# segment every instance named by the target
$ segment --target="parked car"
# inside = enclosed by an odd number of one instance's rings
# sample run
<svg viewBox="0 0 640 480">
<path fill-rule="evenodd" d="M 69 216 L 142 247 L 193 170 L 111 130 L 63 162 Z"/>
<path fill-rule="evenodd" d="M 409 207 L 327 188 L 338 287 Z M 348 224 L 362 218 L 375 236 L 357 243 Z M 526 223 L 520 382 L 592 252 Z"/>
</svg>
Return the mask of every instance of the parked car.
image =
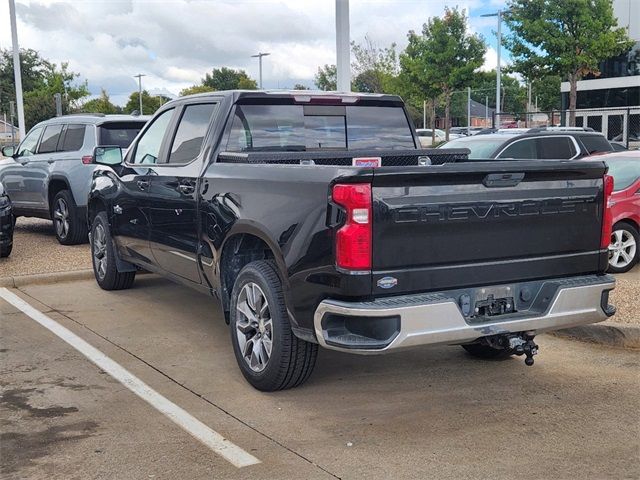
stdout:
<svg viewBox="0 0 640 480">
<path fill-rule="evenodd" d="M 446 141 L 446 132 L 443 130 L 435 129 L 435 143 L 433 143 L 433 129 L 417 129 L 416 131 L 418 136 L 421 147 L 426 148 L 440 144 Z M 465 135 L 455 134 L 450 132 L 449 136 L 450 140 L 463 137 Z"/>
<path fill-rule="evenodd" d="M 12 251 L 13 243 L 13 233 L 15 220 L 13 214 L 12 203 L 1 182 L 0 183 L 0 258 L 8 257 Z"/>
<path fill-rule="evenodd" d="M 94 147 L 101 144 L 114 145 L 126 149 L 148 119 L 148 117 L 121 115 L 84 114 L 57 117 L 40 123 L 33 127 L 17 148 L 7 147 L 2 149 L 3 155 L 11 158 L 0 161 L 0 179 L 13 201 L 14 215 L 43 218 L 53 220 L 57 240 L 64 245 L 83 243 L 87 240 L 86 202 L 94 166 L 90 164 Z"/>
<path fill-rule="evenodd" d="M 537 349 L 532 337 L 539 332 L 604 320 L 615 312 L 607 299 L 615 280 L 606 274 L 611 223 L 606 206 L 612 185 L 604 160 L 573 162 L 541 161 L 462 162 L 431 166 L 425 159 L 459 151 L 420 150 L 417 136 L 400 97 L 386 95 L 231 91 L 183 97 L 161 106 L 122 158 L 119 147 L 97 147 L 94 152 L 95 170 L 89 195 L 88 216 L 94 272 L 97 283 L 105 290 L 131 288 L 138 268 L 146 269 L 220 299 L 241 373 L 256 388 L 267 391 L 294 387 L 304 382 L 312 372 L 319 346 L 344 352 L 366 354 L 385 353 L 412 346 L 436 344 L 460 344 L 472 354 L 483 358 L 525 354 L 529 366 Z"/>
<path fill-rule="evenodd" d="M 464 127 L 452 127 L 449 132 L 459 136 L 471 136 L 475 135 L 484 129 L 484 127 L 470 127 L 472 128 Z"/>
<path fill-rule="evenodd" d="M 614 178 L 614 190 L 610 199 L 610 204 L 612 211 L 613 225 L 611 243 L 609 247 L 609 271 L 615 273 L 622 273 L 630 270 L 639 262 L 640 228 L 640 151 L 627 151 L 598 156 L 599 160 L 605 160 L 609 166 L 609 174 Z"/>
<path fill-rule="evenodd" d="M 613 148 L 605 136 L 598 132 L 577 128 L 552 127 L 554 128 L 515 129 L 501 129 L 493 133 L 482 134 L 452 140 L 439 147 L 444 149 L 453 148 L 453 149 L 466 148 L 470 149 L 469 160 L 508 159 L 518 160 L 533 159 L 577 159 L 597 153 L 607 153 L 612 152 Z"/>
</svg>

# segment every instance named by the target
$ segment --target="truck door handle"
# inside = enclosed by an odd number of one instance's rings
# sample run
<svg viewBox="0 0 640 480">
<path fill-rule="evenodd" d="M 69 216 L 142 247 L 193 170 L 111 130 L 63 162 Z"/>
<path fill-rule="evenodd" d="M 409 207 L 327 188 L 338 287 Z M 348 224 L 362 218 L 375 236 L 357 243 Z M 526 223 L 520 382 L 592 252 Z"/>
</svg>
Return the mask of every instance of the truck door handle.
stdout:
<svg viewBox="0 0 640 480">
<path fill-rule="evenodd" d="M 52 159 L 48 159 L 50 160 L 47 160 L 48 165 L 49 164 L 52 164 L 56 161 Z"/>
<path fill-rule="evenodd" d="M 191 184 L 186 183 L 182 183 L 178 185 L 178 189 L 181 193 L 186 194 L 191 194 L 195 191 L 195 187 Z"/>
<path fill-rule="evenodd" d="M 525 175 L 524 173 L 498 173 L 494 174 L 487 174 L 483 181 L 484 186 L 488 188 L 509 187 L 516 186 L 524 179 Z"/>
<path fill-rule="evenodd" d="M 144 191 L 145 190 L 149 187 L 150 183 L 149 181 L 144 180 L 140 180 L 136 183 L 139 189 Z"/>
</svg>

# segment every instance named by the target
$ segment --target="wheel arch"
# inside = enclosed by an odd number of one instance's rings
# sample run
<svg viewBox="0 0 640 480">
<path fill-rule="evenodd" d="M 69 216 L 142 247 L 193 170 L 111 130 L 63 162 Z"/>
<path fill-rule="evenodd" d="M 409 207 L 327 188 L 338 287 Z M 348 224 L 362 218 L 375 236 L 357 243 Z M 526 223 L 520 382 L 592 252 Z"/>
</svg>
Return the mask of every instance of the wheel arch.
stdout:
<svg viewBox="0 0 640 480">
<path fill-rule="evenodd" d="M 285 292 L 288 290 L 285 264 L 279 248 L 275 247 L 269 237 L 259 230 L 251 228 L 237 229 L 228 235 L 220 249 L 219 273 L 220 287 L 220 297 L 227 324 L 229 320 L 229 313 L 230 297 L 236 278 L 244 266 L 256 260 L 272 260 L 275 264 Z"/>
<path fill-rule="evenodd" d="M 75 204 L 77 204 L 70 186 L 69 182 L 67 178 L 62 176 L 52 176 L 48 183 L 47 189 L 47 194 L 48 204 L 50 212 L 52 211 L 53 201 L 55 197 L 60 191 L 64 190 L 68 190 Z"/>
</svg>

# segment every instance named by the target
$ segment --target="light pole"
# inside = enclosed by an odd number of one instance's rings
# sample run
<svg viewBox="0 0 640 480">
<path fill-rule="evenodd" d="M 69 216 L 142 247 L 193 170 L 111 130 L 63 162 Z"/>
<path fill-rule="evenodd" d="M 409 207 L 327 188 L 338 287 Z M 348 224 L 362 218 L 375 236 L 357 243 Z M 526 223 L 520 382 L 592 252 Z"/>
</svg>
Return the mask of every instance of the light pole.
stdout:
<svg viewBox="0 0 640 480">
<path fill-rule="evenodd" d="M 498 9 L 498 12 L 490 14 L 484 14 L 480 17 L 497 17 L 497 55 L 496 78 L 496 114 L 500 114 L 501 88 L 501 27 L 502 17 L 503 11 Z M 498 116 L 498 127 L 500 120 Z"/>
<path fill-rule="evenodd" d="M 22 83 L 19 50 L 17 32 L 15 5 L 14 0 L 9 0 L 10 19 L 11 27 L 13 54 L 13 60 L 16 98 L 20 139 L 20 140 L 24 139 L 26 132 L 25 126 Z"/>
<path fill-rule="evenodd" d="M 138 78 L 139 88 L 139 114 L 143 116 L 143 110 L 142 93 L 142 89 L 141 78 L 147 75 L 143 74 L 138 74 L 133 76 L 135 77 L 133 78 Z"/>
<path fill-rule="evenodd" d="M 336 53 L 337 57 L 336 66 L 336 90 L 342 92 L 351 92 L 350 37 L 349 10 L 349 0 L 336 0 Z"/>
<path fill-rule="evenodd" d="M 263 80 L 262 71 L 262 59 L 264 56 L 268 56 L 271 54 L 267 52 L 266 53 L 260 52 L 258 54 L 250 56 L 253 58 L 258 58 L 259 60 L 259 88 L 262 89 L 263 87 L 263 83 L 262 78 Z"/>
</svg>

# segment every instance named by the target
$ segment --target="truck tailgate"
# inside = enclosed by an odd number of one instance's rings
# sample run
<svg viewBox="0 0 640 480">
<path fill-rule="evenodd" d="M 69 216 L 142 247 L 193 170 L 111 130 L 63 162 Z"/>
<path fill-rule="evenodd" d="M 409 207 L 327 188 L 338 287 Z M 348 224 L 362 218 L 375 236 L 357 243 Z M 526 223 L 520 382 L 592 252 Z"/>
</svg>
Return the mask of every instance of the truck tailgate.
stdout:
<svg viewBox="0 0 640 480">
<path fill-rule="evenodd" d="M 606 250 L 600 249 L 603 211 L 603 178 L 607 166 L 601 161 L 517 161 L 513 162 L 468 162 L 436 166 L 375 169 L 373 181 L 373 294 L 394 294 L 478 285 L 484 285 L 601 272 L 606 262 Z"/>
</svg>

